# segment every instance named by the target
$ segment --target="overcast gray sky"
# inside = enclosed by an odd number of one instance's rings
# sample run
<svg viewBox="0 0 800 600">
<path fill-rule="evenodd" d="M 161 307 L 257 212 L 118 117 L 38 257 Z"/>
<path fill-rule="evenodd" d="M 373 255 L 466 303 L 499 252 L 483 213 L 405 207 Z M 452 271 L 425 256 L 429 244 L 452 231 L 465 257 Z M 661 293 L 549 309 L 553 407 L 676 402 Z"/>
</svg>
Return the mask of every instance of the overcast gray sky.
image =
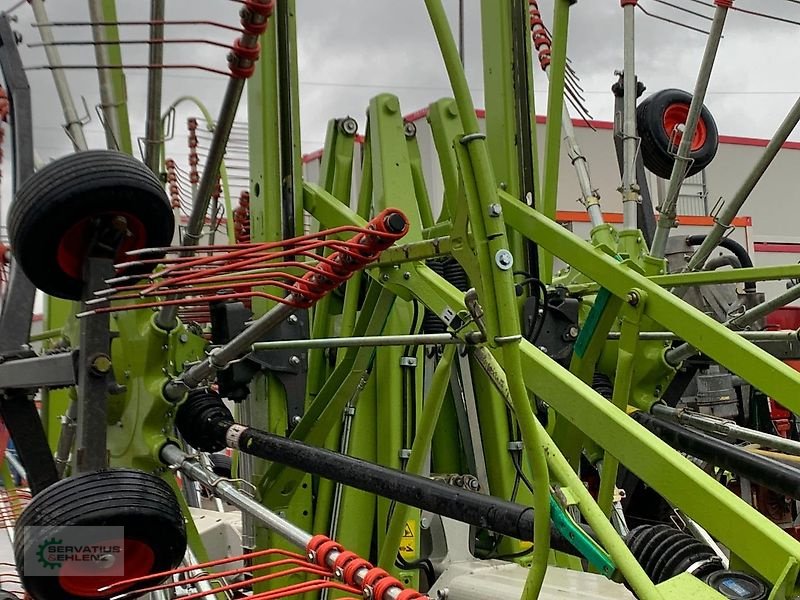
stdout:
<svg viewBox="0 0 800 600">
<path fill-rule="evenodd" d="M 352 114 L 363 124 L 363 116 L 370 97 L 383 91 L 398 94 L 404 112 L 411 112 L 449 93 L 444 70 L 422 0 L 297 0 L 303 150 L 308 151 L 321 147 L 328 118 Z M 731 13 L 706 102 L 723 134 L 768 137 L 800 93 L 797 64 L 800 60 L 797 27 L 738 13 Z M 572 10 L 569 55 L 582 80 L 590 110 L 596 119 L 611 120 L 613 99 L 608 91 L 622 62 L 622 11 L 617 0 L 579 0 Z M 649 18 L 637 12 L 638 75 L 652 92 L 669 86 L 692 90 L 706 36 Z M 30 71 L 34 101 L 36 150 L 45 161 L 71 151 L 71 145 L 61 129 L 63 119 L 49 71 Z M 197 71 L 168 71 L 165 89 L 165 104 L 184 94 L 195 94 L 205 102 L 216 115 L 226 79 Z M 238 4 L 224 0 L 168 0 L 168 19 L 207 18 L 236 25 Z M 478 106 L 483 104 L 479 0 L 466 0 L 467 72 Z M 105 138 L 93 108 L 99 103 L 96 74 L 90 71 L 69 71 L 74 97 L 84 96 L 93 116 L 86 129 L 90 147 L 104 147 Z M 210 46 L 179 44 L 168 46 L 165 63 L 190 62 L 225 68 L 225 50 Z M 146 71 L 127 71 L 131 123 L 137 136 L 143 135 L 146 89 Z M 22 55 L 28 68 L 46 63 L 42 48 L 28 48 L 25 44 L 38 41 L 29 6 L 24 5 L 14 13 L 19 19 L 15 26 L 23 36 Z M 800 20 L 800 4 L 785 0 L 737 0 L 736 6 Z M 51 0 L 46 3 L 52 21 L 73 21 L 89 19 L 86 0 Z M 200 37 L 229 42 L 236 36 L 231 32 L 205 27 L 168 27 L 167 38 Z M 710 21 L 675 11 L 656 0 L 641 0 L 642 8 L 706 29 Z M 185 120 L 193 110 L 179 111 L 176 139 L 167 144 L 167 154 L 182 160 L 186 153 Z M 145 0 L 117 0 L 120 19 L 147 19 L 150 3 Z M 88 47 L 62 49 L 64 64 L 93 64 L 93 50 Z M 57 39 L 91 40 L 89 28 L 57 28 Z M 125 46 L 124 56 L 126 63 L 146 63 L 146 46 Z M 544 113 L 547 88 L 546 79 L 537 71 L 537 109 Z M 692 0 L 670 0 L 674 3 L 710 16 L 714 8 Z M 147 28 L 127 27 L 122 30 L 123 39 L 146 39 Z M 7 136 L 3 188 L 3 205 L 8 204 L 9 143 Z M 547 23 L 552 21 L 552 0 L 539 0 Z M 458 0 L 443 0 L 455 26 Z M 0 0 L 0 11 L 17 2 Z"/>
</svg>

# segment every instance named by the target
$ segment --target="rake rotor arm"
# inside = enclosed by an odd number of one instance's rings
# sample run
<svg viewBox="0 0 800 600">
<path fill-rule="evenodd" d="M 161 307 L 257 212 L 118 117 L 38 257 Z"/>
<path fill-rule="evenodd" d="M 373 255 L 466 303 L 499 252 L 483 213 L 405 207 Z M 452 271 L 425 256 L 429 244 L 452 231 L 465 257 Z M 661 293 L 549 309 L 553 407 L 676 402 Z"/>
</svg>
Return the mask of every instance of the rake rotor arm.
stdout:
<svg viewBox="0 0 800 600">
<path fill-rule="evenodd" d="M 233 361 L 251 350 L 253 344 L 259 341 L 263 335 L 289 316 L 299 307 L 308 308 L 349 278 L 356 272 L 377 258 L 379 254 L 408 232 L 409 222 L 401 212 L 395 209 L 386 209 L 369 223 L 369 233 L 361 233 L 354 238 L 349 250 L 334 253 L 317 269 L 309 272 L 293 286 L 293 291 L 278 304 L 225 345 L 215 349 L 201 362 L 192 366 L 180 377 L 168 383 L 163 390 L 169 400 L 179 401 L 187 390 L 196 388 L 208 377 L 225 368 Z"/>
</svg>

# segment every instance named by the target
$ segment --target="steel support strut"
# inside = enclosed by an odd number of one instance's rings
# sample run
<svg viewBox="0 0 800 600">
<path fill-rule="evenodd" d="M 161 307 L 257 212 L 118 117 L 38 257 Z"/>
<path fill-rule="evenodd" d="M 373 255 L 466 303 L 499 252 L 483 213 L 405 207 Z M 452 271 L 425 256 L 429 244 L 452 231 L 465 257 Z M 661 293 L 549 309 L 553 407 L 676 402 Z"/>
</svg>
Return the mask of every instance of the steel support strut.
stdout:
<svg viewBox="0 0 800 600">
<path fill-rule="evenodd" d="M 27 473 L 32 493 L 37 493 L 59 479 L 42 423 L 35 405 L 25 389 L 4 390 L 0 396 L 0 415 L 9 431 Z M 0 19 L 0 64 L 8 91 L 10 103 L 14 152 L 14 168 L 13 191 L 34 173 L 32 114 L 30 87 L 19 54 L 8 16 L 2 15 Z M 11 275 L 0 315 L 0 354 L 17 354 L 29 341 L 36 289 L 12 259 Z"/>
<path fill-rule="evenodd" d="M 183 246 L 195 246 L 199 244 L 214 188 L 217 184 L 229 137 L 247 79 L 256 59 L 249 55 L 243 56 L 235 55 L 231 57 L 232 75 L 229 79 L 220 110 L 219 116 L 214 127 L 213 137 L 208 152 L 183 241 Z M 251 52 L 259 48 L 259 36 L 249 32 L 248 27 L 255 31 L 265 28 L 269 16 L 258 12 L 249 12 L 246 30 L 236 44 L 245 52 Z M 161 329 L 170 330 L 175 326 L 178 306 L 172 305 L 163 307 L 157 317 L 156 322 Z M 272 0 L 260 0 L 255 4 L 262 5 L 271 13 Z M 192 256 L 192 251 L 186 251 L 185 255 Z"/>
<path fill-rule="evenodd" d="M 759 159 L 731 200 L 724 205 L 715 219 L 713 228 L 691 257 L 683 271 L 694 271 L 700 269 L 725 235 L 730 231 L 732 222 L 741 208 L 765 173 L 792 132 L 800 121 L 800 97 L 795 103 L 778 128 Z M 679 288 L 676 292 L 680 295 L 687 290 Z"/>
<path fill-rule="evenodd" d="M 662 258 L 666 251 L 667 241 L 671 230 L 676 224 L 677 202 L 681 187 L 691 164 L 690 154 L 691 146 L 705 98 L 717 53 L 720 44 L 729 6 L 733 4 L 732 0 L 715 0 L 716 8 L 704 54 L 698 74 L 692 100 L 684 129 L 680 133 L 680 141 L 666 195 L 658 208 L 660 215 L 650 253 L 653 257 Z"/>
<path fill-rule="evenodd" d="M 60 100 L 66 121 L 64 127 L 76 151 L 86 150 L 88 148 L 83 129 L 83 122 L 78 116 L 70 90 L 66 75 L 60 68 L 62 64 L 59 51 L 54 45 L 55 39 L 52 32 L 52 28 L 48 25 L 49 19 L 43 0 L 29 0 L 32 8 L 40 37 L 44 45 L 45 52 L 52 74 L 57 93 Z"/>
<path fill-rule="evenodd" d="M 624 29 L 624 68 L 623 75 L 624 79 L 623 102 L 623 168 L 621 193 L 623 202 L 623 229 L 628 230 L 637 229 L 637 212 L 639 196 L 636 180 L 637 171 L 636 162 L 638 143 L 636 119 L 637 80 L 635 66 L 635 16 L 636 2 L 623 1 Z"/>
<path fill-rule="evenodd" d="M 163 70 L 160 66 L 164 61 L 164 46 L 162 42 L 164 35 L 165 0 L 151 0 L 151 9 L 150 18 L 153 23 L 150 28 L 149 59 L 150 67 L 148 74 L 147 107 L 144 162 L 157 176 L 161 167 L 161 150 L 163 134 L 161 123 L 161 112 L 163 81 Z"/>
</svg>

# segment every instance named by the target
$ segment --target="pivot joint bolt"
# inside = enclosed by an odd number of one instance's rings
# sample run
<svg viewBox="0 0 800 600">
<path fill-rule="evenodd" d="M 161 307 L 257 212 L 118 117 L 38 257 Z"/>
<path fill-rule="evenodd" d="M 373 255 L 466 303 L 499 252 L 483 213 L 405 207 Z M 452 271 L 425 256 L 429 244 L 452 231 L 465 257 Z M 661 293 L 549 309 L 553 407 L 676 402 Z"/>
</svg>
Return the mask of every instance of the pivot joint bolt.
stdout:
<svg viewBox="0 0 800 600">
<path fill-rule="evenodd" d="M 90 368 L 93 374 L 100 376 L 108 374 L 111 370 L 112 366 L 111 360 L 109 356 L 105 354 L 98 354 L 93 356 L 90 362 Z"/>
<path fill-rule="evenodd" d="M 495 256 L 495 260 L 496 264 L 501 270 L 506 271 L 513 267 L 514 260 L 513 256 L 510 251 L 506 249 L 502 249 L 497 252 Z"/>
</svg>

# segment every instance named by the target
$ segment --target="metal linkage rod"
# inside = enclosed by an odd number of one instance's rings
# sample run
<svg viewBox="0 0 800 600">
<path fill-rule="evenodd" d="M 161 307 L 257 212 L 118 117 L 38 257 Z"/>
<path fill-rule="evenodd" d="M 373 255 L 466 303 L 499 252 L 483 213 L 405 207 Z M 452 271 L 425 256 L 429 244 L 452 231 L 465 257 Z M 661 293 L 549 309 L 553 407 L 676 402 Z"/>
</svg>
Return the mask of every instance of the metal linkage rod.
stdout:
<svg viewBox="0 0 800 600">
<path fill-rule="evenodd" d="M 638 147 L 636 116 L 636 101 L 637 91 L 635 65 L 635 9 L 638 0 L 622 0 L 624 23 L 624 79 L 622 128 L 623 142 L 623 171 L 621 192 L 623 203 L 623 230 L 637 229 L 638 213 L 639 190 L 636 179 L 636 158 Z"/>
<path fill-rule="evenodd" d="M 165 396 L 171 400 L 178 400 L 184 395 L 186 391 L 197 387 L 206 379 L 218 371 L 225 369 L 231 362 L 247 352 L 262 336 L 288 317 L 297 310 L 295 306 L 288 304 L 278 304 L 254 322 L 227 344 L 211 351 L 205 359 L 189 368 L 181 377 L 167 384 L 164 390 Z M 291 294 L 286 300 L 293 300 Z"/>
<path fill-rule="evenodd" d="M 740 331 L 734 332 L 742 338 L 751 341 L 786 341 L 795 342 L 800 341 L 800 332 L 793 330 L 782 330 L 778 331 Z M 640 340 L 647 341 L 666 341 L 682 339 L 673 332 L 663 331 L 652 331 L 650 332 L 640 332 L 638 336 Z M 610 340 L 618 340 L 622 337 L 619 332 L 610 332 L 606 338 Z"/>
<path fill-rule="evenodd" d="M 682 132 L 666 195 L 658 209 L 660 214 L 650 254 L 659 259 L 665 255 L 667 242 L 671 229 L 675 227 L 677 203 L 680 190 L 691 163 L 689 156 L 692 142 L 705 98 L 722 35 L 729 7 L 733 4 L 733 0 L 715 0 L 716 9 L 695 86 L 686 124 Z"/>
<path fill-rule="evenodd" d="M 740 426 L 733 421 L 705 414 L 693 412 L 683 409 L 677 409 L 661 404 L 655 404 L 651 410 L 652 414 L 677 423 L 707 432 L 724 436 L 729 439 L 743 440 L 761 445 L 768 448 L 772 448 L 791 455 L 800 456 L 800 442 Z"/>
<path fill-rule="evenodd" d="M 75 150 L 80 151 L 88 148 L 83 129 L 83 124 L 77 113 L 66 75 L 60 68 L 62 64 L 60 54 L 57 48 L 53 46 L 55 42 L 51 27 L 47 24 L 49 20 L 43 0 L 29 0 L 45 51 L 48 63 L 52 69 L 53 79 L 66 121 L 65 129 L 73 144 Z"/>
<path fill-rule="evenodd" d="M 800 299 L 800 283 L 789 289 L 785 292 L 769 300 L 748 310 L 742 314 L 727 321 L 724 325 L 729 328 L 738 329 L 748 326 L 765 317 L 773 311 L 786 305 L 796 300 Z M 665 360 L 670 364 L 674 366 L 679 364 L 684 360 L 698 353 L 698 350 L 689 344 L 685 343 L 675 348 L 668 350 L 665 356 Z"/>
<path fill-rule="evenodd" d="M 800 97 L 795 103 L 778 128 L 758 161 L 730 201 L 725 203 L 715 221 L 712 229 L 691 257 L 683 271 L 695 271 L 701 269 L 707 259 L 730 229 L 733 220 L 758 183 L 764 175 L 781 148 L 800 121 Z M 680 288 L 675 291 L 685 293 L 689 288 Z"/>
<path fill-rule="evenodd" d="M 367 336 L 344 338 L 322 338 L 302 340 L 282 340 L 256 343 L 252 346 L 252 350 L 317 349 L 355 347 L 377 347 L 415 345 L 443 345 L 462 344 L 466 342 L 448 333 L 441 334 L 396 335 L 376 336 Z M 478 332 L 474 332 L 478 335 L 469 338 L 466 343 L 478 343 L 483 341 L 483 336 Z"/>
<path fill-rule="evenodd" d="M 163 134 L 161 126 L 161 113 L 163 82 L 163 69 L 154 66 L 148 72 L 148 95 L 146 119 L 146 133 L 144 162 L 154 173 L 158 174 L 161 168 L 160 159 Z M 165 0 L 151 0 L 151 19 L 154 23 L 150 29 L 149 59 L 150 65 L 162 65 L 164 57 L 164 46 L 163 42 L 164 30 L 163 20 L 165 16 Z"/>
<path fill-rule="evenodd" d="M 255 66 L 259 51 L 259 36 L 266 30 L 268 21 L 273 11 L 274 0 L 261 0 L 249 3 L 250 9 L 243 12 L 242 23 L 244 33 L 237 41 L 237 50 L 232 53 L 230 59 L 231 74 L 214 131 L 213 137 L 194 201 L 194 205 L 185 234 L 183 242 L 183 246 L 195 246 L 199 244 L 202 230 L 214 190 L 217 185 L 227 143 L 247 78 L 254 72 Z M 157 326 L 168 330 L 174 327 L 178 309 L 174 304 L 163 308 L 156 318 Z M 259 7 L 258 11 L 253 10 L 254 6 Z M 189 249 L 186 254 L 193 254 Z"/>
<path fill-rule="evenodd" d="M 578 143 L 568 107 L 564 104 L 562 114 L 562 127 L 565 144 L 566 143 L 568 155 L 575 169 L 581 194 L 581 201 L 585 206 L 593 228 L 604 224 L 604 220 L 600 206 L 600 196 L 598 191 L 593 188 L 587 160 Z M 538 52 L 540 65 L 543 71 L 550 77 L 550 65 L 551 39 L 542 19 L 536 2 L 529 2 L 529 10 L 533 45 Z"/>
<path fill-rule="evenodd" d="M 173 466 L 189 479 L 199 482 L 215 494 L 255 517 L 267 527 L 291 543 L 304 549 L 313 537 L 301 529 L 284 520 L 238 488 L 228 480 L 220 477 L 212 471 L 203 467 L 198 461 L 185 453 L 177 446 L 173 444 L 167 444 L 161 451 L 161 458 L 165 464 Z"/>
</svg>

